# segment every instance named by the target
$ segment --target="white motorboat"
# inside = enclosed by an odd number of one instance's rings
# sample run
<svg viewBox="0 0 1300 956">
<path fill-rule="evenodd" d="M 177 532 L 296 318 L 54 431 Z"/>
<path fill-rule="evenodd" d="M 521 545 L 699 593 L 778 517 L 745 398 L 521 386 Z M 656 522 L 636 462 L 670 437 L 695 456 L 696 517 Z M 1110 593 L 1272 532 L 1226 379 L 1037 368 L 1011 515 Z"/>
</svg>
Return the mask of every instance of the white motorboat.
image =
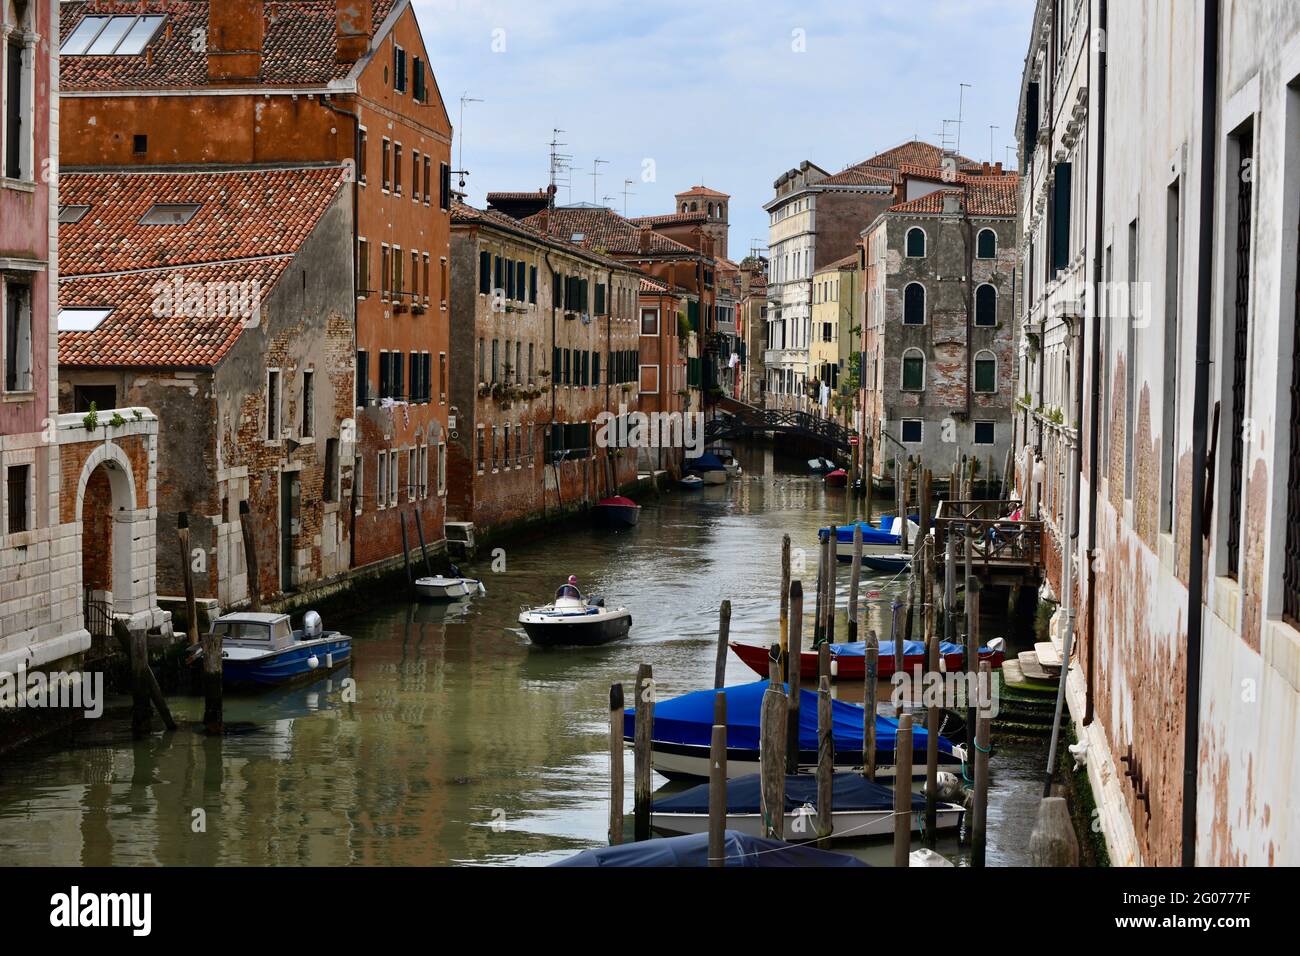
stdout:
<svg viewBox="0 0 1300 956">
<path fill-rule="evenodd" d="M 432 601 L 455 601 L 473 594 L 485 594 L 486 590 L 482 582 L 474 579 L 438 575 L 423 577 L 416 579 L 413 586 L 417 596 L 423 600 Z"/>
<path fill-rule="evenodd" d="M 597 646 L 627 637 L 632 621 L 630 611 L 624 607 L 606 608 L 601 597 L 584 598 L 576 587 L 568 583 L 559 589 L 552 603 L 544 606 L 524 609 L 518 619 L 533 644 L 544 646 Z"/>
</svg>

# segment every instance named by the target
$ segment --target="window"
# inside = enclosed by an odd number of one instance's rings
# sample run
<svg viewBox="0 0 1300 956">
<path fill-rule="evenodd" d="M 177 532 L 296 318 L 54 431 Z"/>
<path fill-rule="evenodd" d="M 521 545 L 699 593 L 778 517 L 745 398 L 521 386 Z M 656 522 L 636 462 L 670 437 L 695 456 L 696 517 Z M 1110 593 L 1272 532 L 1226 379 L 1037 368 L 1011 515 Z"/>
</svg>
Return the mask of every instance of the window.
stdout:
<svg viewBox="0 0 1300 956">
<path fill-rule="evenodd" d="M 997 359 L 991 351 L 985 350 L 976 354 L 974 361 L 974 390 L 978 393 L 994 393 L 997 389 Z"/>
<path fill-rule="evenodd" d="M 391 268 L 390 251 L 387 244 L 381 242 L 381 269 L 380 292 L 381 301 L 388 301 L 389 295 L 388 291 L 391 284 Z"/>
<path fill-rule="evenodd" d="M 280 371 L 268 369 L 267 387 L 266 439 L 273 442 L 281 440 L 280 405 Z"/>
<path fill-rule="evenodd" d="M 526 297 L 526 264 L 522 261 L 515 263 L 516 274 L 515 279 L 515 299 L 520 302 L 524 301 Z"/>
<path fill-rule="evenodd" d="M 995 444 L 996 438 L 996 427 L 995 422 L 989 421 L 976 421 L 974 424 L 974 444 L 979 445 L 991 445 Z"/>
<path fill-rule="evenodd" d="M 73 385 L 73 411 L 79 413 L 88 412 L 92 402 L 99 411 L 116 408 L 117 403 L 115 385 Z"/>
<path fill-rule="evenodd" d="M 1253 160 L 1253 132 L 1249 128 L 1230 138 L 1238 162 L 1229 164 L 1228 169 L 1238 170 L 1234 190 L 1229 179 L 1229 192 L 1235 194 L 1235 259 L 1233 303 L 1231 317 L 1232 341 L 1232 364 L 1227 371 L 1231 390 L 1228 396 L 1229 427 L 1224 440 L 1229 453 L 1226 539 L 1227 573 L 1236 578 L 1240 567 L 1240 557 L 1245 439 L 1244 432 L 1247 402 L 1246 392 L 1250 339 L 1251 246 L 1253 229 L 1252 176 L 1245 175 Z M 1133 426 L 1130 414 L 1130 432 Z"/>
<path fill-rule="evenodd" d="M 483 473 L 485 469 L 485 428 L 482 424 L 477 427 L 476 444 L 476 469 L 479 474 Z"/>
<path fill-rule="evenodd" d="M 421 445 L 418 451 L 418 468 L 417 493 L 420 500 L 427 498 L 428 494 L 428 445 Z"/>
<path fill-rule="evenodd" d="M 975 296 L 975 314 L 974 325 L 981 327 L 995 327 L 997 323 L 997 291 L 991 284 L 983 284 L 977 288 Z"/>
<path fill-rule="evenodd" d="M 388 490 L 389 494 L 388 503 L 396 506 L 398 493 L 399 463 L 399 454 L 394 450 L 389 456 L 389 477 Z"/>
<path fill-rule="evenodd" d="M 393 87 L 395 92 L 402 93 L 407 92 L 407 57 L 404 49 L 394 43 L 393 62 L 393 74 L 394 78 Z"/>
<path fill-rule="evenodd" d="M 367 161 L 367 130 L 363 127 L 359 127 L 357 140 L 356 173 L 358 183 L 363 186 L 366 184 Z"/>
<path fill-rule="evenodd" d="M 363 407 L 367 405 L 369 396 L 368 363 L 368 352 L 359 349 L 356 354 L 356 361 L 355 384 L 356 399 L 355 403 L 357 407 Z"/>
<path fill-rule="evenodd" d="M 538 271 L 536 266 L 529 266 L 529 295 L 528 300 L 530 304 L 537 304 L 538 280 Z"/>
<path fill-rule="evenodd" d="M 396 303 L 400 303 L 404 288 L 403 261 L 401 246 L 394 246 L 392 250 L 390 299 Z"/>
<path fill-rule="evenodd" d="M 388 479 L 389 475 L 388 462 L 388 454 L 385 450 L 378 452 L 377 475 L 378 482 L 376 504 L 377 509 L 382 509 L 386 506 L 388 498 Z"/>
<path fill-rule="evenodd" d="M 445 211 L 450 209 L 451 193 L 450 170 L 447 163 L 440 163 L 440 209 Z"/>
<path fill-rule="evenodd" d="M 58 218 L 58 224 L 74 224 L 80 222 L 90 209 L 90 205 L 65 205 L 60 207 Z"/>
<path fill-rule="evenodd" d="M 423 199 L 424 205 L 429 205 L 431 201 L 431 162 L 430 157 L 426 155 L 423 162 L 423 176 L 424 180 Z"/>
<path fill-rule="evenodd" d="M 61 56 L 80 55 L 137 55 L 141 53 L 153 37 L 163 20 L 164 16 L 90 16 L 83 19 L 64 42 L 60 50 Z"/>
<path fill-rule="evenodd" d="M 486 295 L 491 294 L 492 290 L 492 258 L 490 252 L 486 251 L 480 251 L 479 258 L 479 293 Z"/>
<path fill-rule="evenodd" d="M 184 203 L 156 203 L 149 208 L 139 221 L 140 225 L 183 225 L 189 223 L 200 208 L 200 204 Z"/>
<path fill-rule="evenodd" d="M 499 340 L 493 339 L 491 345 L 491 362 L 490 377 L 489 381 L 495 384 L 498 380 L 499 358 Z"/>
<path fill-rule="evenodd" d="M 907 231 L 905 243 L 906 247 L 906 258 L 924 258 L 926 254 L 926 236 L 924 230 L 918 227 L 913 227 Z"/>
<path fill-rule="evenodd" d="M 534 370 L 534 343 L 531 342 L 528 344 L 527 375 L 526 383 L 530 385 L 533 383 L 535 377 Z"/>
<path fill-rule="evenodd" d="M 900 439 L 902 443 L 909 444 L 921 444 L 923 435 L 923 425 L 922 420 L 912 419 L 910 420 L 902 420 Z"/>
<path fill-rule="evenodd" d="M 425 68 L 421 57 L 412 57 L 413 99 L 419 103 L 427 103 L 427 89 L 425 79 Z"/>
<path fill-rule="evenodd" d="M 303 372 L 303 382 L 301 435 L 304 439 L 314 437 L 314 373 L 310 369 Z"/>
<path fill-rule="evenodd" d="M 146 134 L 133 134 L 133 154 L 139 156 L 143 156 L 147 154 L 148 148 L 148 138 Z"/>
<path fill-rule="evenodd" d="M 408 449 L 407 458 L 407 473 L 406 492 L 407 500 L 412 502 L 416 500 L 417 479 L 418 469 L 418 450 L 413 447 Z"/>
<path fill-rule="evenodd" d="M 419 251 L 411 250 L 412 299 L 413 305 L 418 305 L 420 299 L 421 263 Z M 427 298 L 427 269 L 425 272 L 425 294 Z"/>
<path fill-rule="evenodd" d="M 6 476 L 7 530 L 9 534 L 17 534 L 31 530 L 32 522 L 29 515 L 30 506 L 31 464 L 8 466 Z"/>
<path fill-rule="evenodd" d="M 386 136 L 382 141 L 381 166 L 381 186 L 384 191 L 389 191 L 391 187 L 391 142 Z"/>
<path fill-rule="evenodd" d="M 445 443 L 440 442 L 437 446 L 437 493 L 440 497 L 446 493 L 446 448 Z"/>
<path fill-rule="evenodd" d="M 904 290 L 904 310 L 903 323 L 909 325 L 923 325 L 925 321 L 925 288 L 919 283 L 909 283 Z"/>
<path fill-rule="evenodd" d="M 996 257 L 997 247 L 997 234 L 991 229 L 986 228 L 980 231 L 977 238 L 977 258 L 982 259 L 992 259 Z"/>
<path fill-rule="evenodd" d="M 1051 275 L 1068 267 L 1070 256 L 1071 206 L 1072 191 L 1071 182 L 1071 164 L 1067 162 L 1057 163 L 1055 170 L 1055 178 L 1050 199 L 1049 213 L 1052 231 L 1051 236 Z"/>
<path fill-rule="evenodd" d="M 393 194 L 400 197 L 402 192 L 402 147 L 400 143 L 395 143 L 393 147 Z"/>
<path fill-rule="evenodd" d="M 339 472 L 339 438 L 327 438 L 325 445 L 325 469 L 323 478 L 322 497 L 324 501 L 338 501 L 340 477 Z"/>
<path fill-rule="evenodd" d="M 357 298 L 368 298 L 370 280 L 368 246 L 367 240 L 359 237 L 357 245 L 356 288 Z"/>
<path fill-rule="evenodd" d="M 447 395 L 446 391 L 447 373 L 447 358 L 446 353 L 439 353 L 439 400 L 440 404 L 445 404 Z"/>
<path fill-rule="evenodd" d="M 641 335 L 656 336 L 659 334 L 659 310 L 655 308 L 643 308 L 641 311 Z"/>
<path fill-rule="evenodd" d="M 412 155 L 412 198 L 414 203 L 419 203 L 421 198 L 421 178 L 420 155 L 419 150 L 413 150 Z"/>
<path fill-rule="evenodd" d="M 925 387 L 925 359 L 923 353 L 918 349 L 912 348 L 905 351 L 902 358 L 902 376 L 901 389 L 908 391 L 923 391 Z"/>
<path fill-rule="evenodd" d="M 353 460 L 353 478 L 352 493 L 354 504 L 353 514 L 359 515 L 363 512 L 364 504 L 363 469 L 364 463 L 360 456 L 355 456 Z"/>
<path fill-rule="evenodd" d="M 31 287 L 23 282 L 7 279 L 5 285 L 4 348 L 4 391 L 9 392 L 25 392 L 33 389 L 32 374 L 32 314 Z"/>
</svg>

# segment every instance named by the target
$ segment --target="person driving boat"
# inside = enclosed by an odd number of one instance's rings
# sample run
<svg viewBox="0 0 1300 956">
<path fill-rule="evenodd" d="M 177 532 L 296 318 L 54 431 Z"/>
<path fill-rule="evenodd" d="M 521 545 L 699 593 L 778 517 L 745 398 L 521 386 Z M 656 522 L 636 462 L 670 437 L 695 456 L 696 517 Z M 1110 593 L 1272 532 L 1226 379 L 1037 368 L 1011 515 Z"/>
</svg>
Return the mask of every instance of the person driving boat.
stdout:
<svg viewBox="0 0 1300 956">
<path fill-rule="evenodd" d="M 576 575 L 570 575 L 566 584 L 562 585 L 557 591 L 555 595 L 555 599 L 568 598 L 581 601 L 583 596 L 577 586 L 577 580 Z"/>
</svg>

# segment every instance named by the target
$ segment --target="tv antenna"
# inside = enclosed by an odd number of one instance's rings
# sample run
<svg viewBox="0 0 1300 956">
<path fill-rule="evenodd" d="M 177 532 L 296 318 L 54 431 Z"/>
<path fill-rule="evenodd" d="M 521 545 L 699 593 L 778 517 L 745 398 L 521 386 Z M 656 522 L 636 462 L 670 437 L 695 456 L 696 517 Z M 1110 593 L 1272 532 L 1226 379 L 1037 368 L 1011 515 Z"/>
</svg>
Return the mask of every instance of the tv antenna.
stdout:
<svg viewBox="0 0 1300 956">
<path fill-rule="evenodd" d="M 959 115 L 957 120 L 956 147 L 956 152 L 960 155 L 961 132 L 964 112 L 964 92 L 966 88 L 971 88 L 971 84 L 965 83 L 959 83 Z"/>
<path fill-rule="evenodd" d="M 459 176 L 459 187 L 463 194 L 466 184 L 465 178 L 468 174 L 463 159 L 463 151 L 465 138 L 464 129 L 464 118 L 465 106 L 469 103 L 483 103 L 484 99 L 470 97 L 467 91 L 461 94 L 459 104 L 460 104 L 458 128 L 460 135 L 458 147 L 458 158 L 457 163 L 460 168 L 456 171 Z"/>
<path fill-rule="evenodd" d="M 559 141 L 559 135 L 566 131 L 554 127 L 552 140 L 549 145 L 550 151 L 550 163 L 549 182 L 552 189 L 550 202 L 553 207 L 555 190 L 561 185 L 566 186 L 569 191 L 569 198 L 571 202 L 571 167 L 572 155 L 560 152 L 559 148 L 568 144 Z"/>
<path fill-rule="evenodd" d="M 608 161 L 596 157 L 593 161 L 593 171 L 589 174 L 593 179 L 593 205 L 597 202 L 599 166 L 608 164 Z"/>
<path fill-rule="evenodd" d="M 989 127 L 989 138 L 990 146 L 989 161 L 991 165 L 994 161 L 994 131 L 1000 128 L 1000 127 L 991 124 Z"/>
<path fill-rule="evenodd" d="M 635 181 L 630 179 L 625 179 L 623 182 L 623 188 L 622 192 L 623 196 L 623 214 L 626 218 L 628 209 L 628 197 L 632 192 L 629 187 L 633 185 Z"/>
</svg>

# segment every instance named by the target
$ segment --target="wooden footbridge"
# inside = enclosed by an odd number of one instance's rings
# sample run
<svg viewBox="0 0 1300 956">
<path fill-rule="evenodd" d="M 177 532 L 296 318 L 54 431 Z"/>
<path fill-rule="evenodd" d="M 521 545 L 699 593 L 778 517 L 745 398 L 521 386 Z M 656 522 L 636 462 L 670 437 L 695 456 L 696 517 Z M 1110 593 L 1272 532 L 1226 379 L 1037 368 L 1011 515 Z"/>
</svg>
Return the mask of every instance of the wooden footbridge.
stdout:
<svg viewBox="0 0 1300 956">
<path fill-rule="evenodd" d="M 800 411 L 760 408 L 724 396 L 718 401 L 717 408 L 720 414 L 708 420 L 705 426 L 705 442 L 770 433 L 799 437 L 845 454 L 850 452 L 850 430 L 832 419 Z"/>
</svg>

